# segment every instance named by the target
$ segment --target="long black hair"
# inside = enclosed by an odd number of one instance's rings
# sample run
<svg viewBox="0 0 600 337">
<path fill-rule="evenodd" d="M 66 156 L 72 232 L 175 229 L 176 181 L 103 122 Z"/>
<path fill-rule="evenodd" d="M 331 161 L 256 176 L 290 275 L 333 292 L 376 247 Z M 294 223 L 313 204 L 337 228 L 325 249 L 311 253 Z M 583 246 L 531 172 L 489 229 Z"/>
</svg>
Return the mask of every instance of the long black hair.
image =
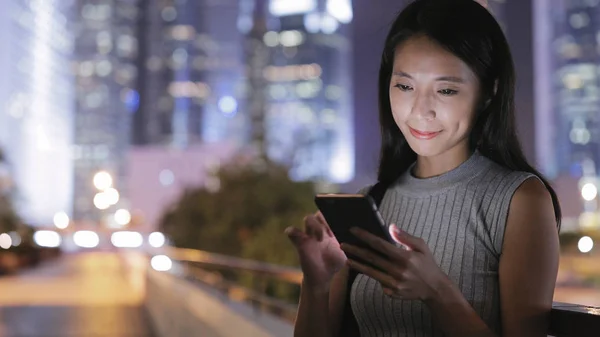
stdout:
<svg viewBox="0 0 600 337">
<path fill-rule="evenodd" d="M 556 193 L 545 178 L 527 162 L 518 139 L 515 125 L 514 108 L 515 74 L 513 60 L 508 43 L 500 26 L 489 11 L 473 0 L 415 0 L 404 9 L 395 20 L 386 39 L 379 73 L 378 92 L 381 135 L 381 147 L 378 180 L 384 184 L 391 184 L 416 161 L 417 155 L 410 147 L 393 118 L 390 102 L 389 89 L 395 51 L 398 45 L 414 36 L 425 36 L 431 39 L 466 63 L 477 76 L 481 87 L 478 108 L 469 140 L 470 149 L 475 150 L 502 166 L 512 170 L 533 173 L 541 179 L 550 193 L 554 207 L 557 224 L 560 229 L 561 211 Z"/>
</svg>

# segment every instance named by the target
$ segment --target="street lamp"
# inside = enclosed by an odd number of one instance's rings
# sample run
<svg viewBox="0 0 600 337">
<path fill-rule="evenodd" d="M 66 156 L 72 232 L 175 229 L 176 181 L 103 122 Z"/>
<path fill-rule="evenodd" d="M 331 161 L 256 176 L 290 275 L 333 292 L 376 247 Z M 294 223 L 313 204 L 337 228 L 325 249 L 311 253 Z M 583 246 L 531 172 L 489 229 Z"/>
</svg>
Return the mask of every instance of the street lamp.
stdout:
<svg viewBox="0 0 600 337">
<path fill-rule="evenodd" d="M 54 215 L 53 220 L 55 226 L 59 229 L 66 229 L 68 226 L 70 222 L 69 216 L 64 212 L 59 212 Z"/>
<path fill-rule="evenodd" d="M 103 191 L 113 186 L 113 179 L 111 175 L 108 172 L 104 171 L 100 171 L 94 175 L 93 182 L 95 187 L 99 190 Z"/>
<path fill-rule="evenodd" d="M 578 242 L 578 248 L 582 253 L 586 253 L 590 252 L 593 248 L 594 244 L 592 238 L 591 238 L 588 236 L 583 236 Z"/>
<path fill-rule="evenodd" d="M 130 223 L 131 219 L 131 215 L 129 211 L 125 209 L 120 209 L 115 212 L 115 213 L 114 217 L 115 221 L 118 225 L 124 226 Z"/>
<path fill-rule="evenodd" d="M 120 197 L 119 193 L 116 189 L 111 187 L 107 189 L 103 192 L 107 201 L 109 205 L 114 205 L 119 202 Z"/>
<path fill-rule="evenodd" d="M 582 186 L 581 190 L 581 194 L 583 199 L 587 201 L 591 201 L 593 200 L 597 197 L 598 191 L 596 186 L 592 183 L 586 183 Z"/>
<path fill-rule="evenodd" d="M 104 192 L 100 192 L 95 195 L 95 196 L 93 201 L 96 208 L 100 210 L 104 210 L 108 209 L 111 205 L 107 196 Z"/>
</svg>

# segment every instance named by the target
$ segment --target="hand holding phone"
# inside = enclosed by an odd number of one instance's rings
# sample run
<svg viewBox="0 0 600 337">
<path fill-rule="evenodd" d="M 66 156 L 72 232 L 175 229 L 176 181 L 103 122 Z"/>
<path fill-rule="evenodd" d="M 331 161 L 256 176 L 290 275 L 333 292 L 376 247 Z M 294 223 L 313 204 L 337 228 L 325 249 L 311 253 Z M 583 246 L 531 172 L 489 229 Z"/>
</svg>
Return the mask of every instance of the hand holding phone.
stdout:
<svg viewBox="0 0 600 337">
<path fill-rule="evenodd" d="M 323 215 L 332 231 L 339 243 L 345 243 L 373 251 L 373 249 L 350 232 L 351 227 L 358 227 L 391 243 L 396 243 L 389 232 L 388 228 L 378 210 L 372 198 L 368 195 L 356 194 L 318 194 L 315 198 L 315 203 Z M 370 264 L 356 257 L 351 258 L 366 264 Z"/>
</svg>

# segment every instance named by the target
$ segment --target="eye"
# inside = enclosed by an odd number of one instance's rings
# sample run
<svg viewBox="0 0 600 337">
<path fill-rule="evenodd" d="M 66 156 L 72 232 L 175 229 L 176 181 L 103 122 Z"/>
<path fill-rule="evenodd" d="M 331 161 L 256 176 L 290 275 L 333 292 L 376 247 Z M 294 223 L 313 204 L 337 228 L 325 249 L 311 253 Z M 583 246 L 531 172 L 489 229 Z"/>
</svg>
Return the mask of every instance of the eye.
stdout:
<svg viewBox="0 0 600 337">
<path fill-rule="evenodd" d="M 458 91 L 451 89 L 443 89 L 438 91 L 439 93 L 445 96 L 452 96 L 457 94 L 458 92 Z"/>
<path fill-rule="evenodd" d="M 397 85 L 393 86 L 401 90 L 402 91 L 412 91 L 412 87 L 411 87 L 407 85 L 399 84 L 395 84 Z"/>
</svg>

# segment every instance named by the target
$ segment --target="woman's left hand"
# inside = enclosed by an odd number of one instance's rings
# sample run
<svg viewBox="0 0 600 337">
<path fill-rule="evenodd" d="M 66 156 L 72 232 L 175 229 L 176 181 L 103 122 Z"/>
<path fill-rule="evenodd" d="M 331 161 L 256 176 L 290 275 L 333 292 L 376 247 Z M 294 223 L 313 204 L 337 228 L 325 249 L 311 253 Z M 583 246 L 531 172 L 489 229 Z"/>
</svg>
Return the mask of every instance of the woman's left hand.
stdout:
<svg viewBox="0 0 600 337">
<path fill-rule="evenodd" d="M 346 244 L 341 245 L 342 250 L 349 254 L 357 257 L 379 268 L 380 270 L 358 262 L 352 259 L 347 260 L 348 266 L 380 282 L 385 293 L 390 296 L 410 300 L 419 299 L 425 301 L 432 300 L 450 283 L 448 277 L 437 265 L 427 244 L 421 239 L 410 235 L 398 229 L 395 225 L 391 225 L 390 232 L 395 240 L 404 245 L 406 249 L 398 247 L 391 243 L 359 228 L 354 228 L 350 231 L 374 250 L 382 254 L 381 256 L 369 250 Z"/>
</svg>

